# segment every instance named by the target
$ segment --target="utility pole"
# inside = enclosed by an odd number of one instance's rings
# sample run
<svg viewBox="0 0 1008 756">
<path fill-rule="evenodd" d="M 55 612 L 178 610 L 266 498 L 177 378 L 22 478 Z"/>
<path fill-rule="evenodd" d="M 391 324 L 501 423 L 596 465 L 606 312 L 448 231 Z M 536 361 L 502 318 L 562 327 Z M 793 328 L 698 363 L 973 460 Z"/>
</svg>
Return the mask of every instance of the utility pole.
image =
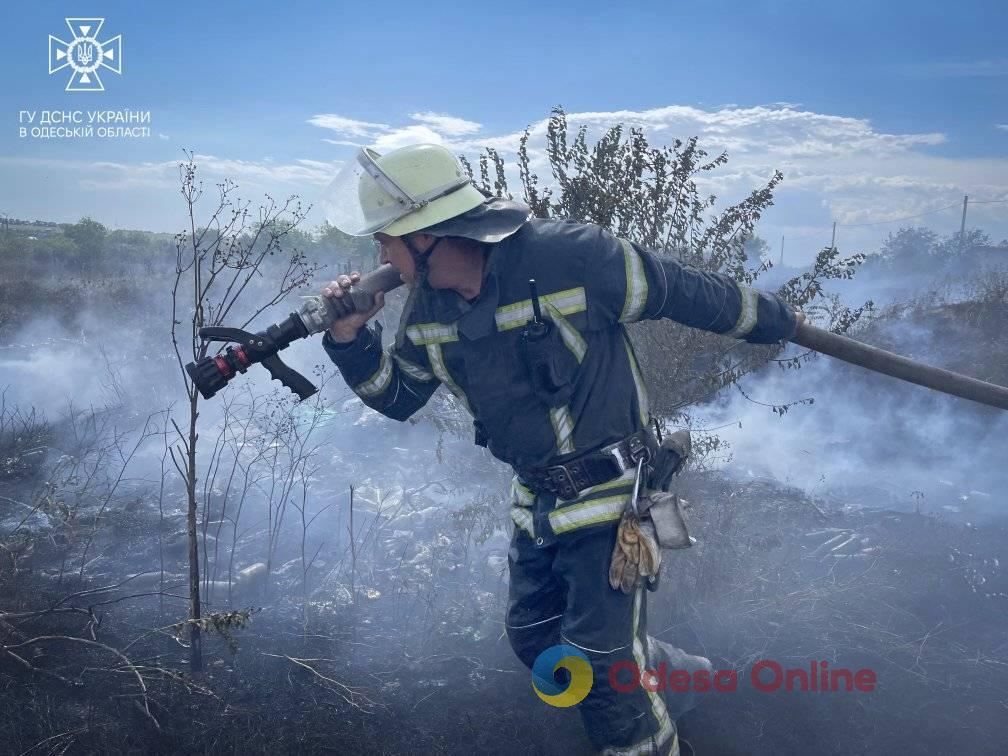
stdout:
<svg viewBox="0 0 1008 756">
<path fill-rule="evenodd" d="M 959 248 L 961 253 L 964 242 L 965 227 L 968 201 L 968 195 L 964 195 L 964 197 L 959 241 Z"/>
<path fill-rule="evenodd" d="M 836 226 L 836 221 L 833 222 L 833 223 L 831 243 L 830 247 L 835 248 Z"/>
<path fill-rule="evenodd" d="M 782 235 L 780 251 L 780 256 L 779 265 L 783 268 L 784 260 L 784 235 Z"/>
</svg>

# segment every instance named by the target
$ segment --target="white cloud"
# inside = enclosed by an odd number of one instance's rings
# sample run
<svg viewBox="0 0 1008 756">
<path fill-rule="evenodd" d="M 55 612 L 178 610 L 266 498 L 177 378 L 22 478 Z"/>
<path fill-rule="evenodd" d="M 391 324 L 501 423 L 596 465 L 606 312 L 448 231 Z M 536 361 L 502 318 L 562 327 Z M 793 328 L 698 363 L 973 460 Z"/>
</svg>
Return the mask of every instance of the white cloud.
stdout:
<svg viewBox="0 0 1008 756">
<path fill-rule="evenodd" d="M 339 146 L 355 146 L 353 147 L 361 146 L 360 142 L 349 140 L 332 139 L 328 138 L 323 138 L 322 140 L 323 142 Z"/>
<path fill-rule="evenodd" d="M 482 124 L 452 116 L 428 112 L 424 113 L 412 113 L 410 118 L 420 123 L 428 126 L 439 133 L 448 136 L 462 136 L 477 133 L 482 129 Z"/>
<path fill-rule="evenodd" d="M 308 119 L 308 123 L 323 128 L 330 129 L 342 135 L 368 138 L 377 132 L 388 130 L 389 126 L 386 124 L 374 123 L 347 118 L 336 114 L 319 114 Z"/>
<path fill-rule="evenodd" d="M 727 149 L 737 158 L 745 154 L 773 153 L 780 157 L 810 157 L 870 152 L 874 154 L 890 154 L 918 146 L 942 144 L 946 136 L 936 133 L 912 134 L 888 134 L 875 131 L 868 120 L 803 111 L 787 107 L 776 108 L 764 106 L 744 108 L 727 108 L 708 111 L 688 106 L 669 106 L 645 111 L 589 112 L 568 114 L 568 121 L 602 128 L 617 122 L 640 126 L 651 131 L 681 138 L 696 135 L 710 148 Z"/>
<path fill-rule="evenodd" d="M 140 188 L 176 188 L 179 180 L 179 161 L 125 163 L 105 161 L 69 161 L 26 158 L 0 158 L 0 164 L 20 165 L 35 169 L 57 169 L 65 176 L 67 185 L 84 189 L 113 191 Z M 209 183 L 227 176 L 234 179 L 240 186 L 275 188 L 279 185 L 287 185 L 286 190 L 295 193 L 302 186 L 317 187 L 327 185 L 342 163 L 300 159 L 280 165 L 268 158 L 260 162 L 197 154 L 195 159 L 199 173 Z"/>
<path fill-rule="evenodd" d="M 904 218 L 958 202 L 965 193 L 978 200 L 1008 197 L 1008 160 L 1002 151 L 985 158 L 944 157 L 935 151 L 950 138 L 941 132 L 892 132 L 879 129 L 869 119 L 823 113 L 785 104 L 710 108 L 676 105 L 644 110 L 587 111 L 567 114 L 571 131 L 585 124 L 591 143 L 613 124 L 642 127 L 652 144 L 665 144 L 695 136 L 711 158 L 726 149 L 729 163 L 699 178 L 701 192 L 717 194 L 720 203 L 738 201 L 780 169 L 786 177 L 776 193 L 775 204 L 763 217 L 759 232 L 776 244 L 785 233 L 789 259 L 811 258 L 812 246 L 802 254 L 797 239 L 828 242 L 832 221 L 854 224 Z M 366 142 L 384 151 L 415 142 L 436 143 L 474 159 L 486 146 L 499 150 L 510 170 L 524 130 L 487 134 L 476 121 L 424 110 L 386 123 L 371 123 L 331 113 L 313 116 L 308 122 L 325 129 L 319 156 L 281 162 L 271 159 L 244 160 L 220 155 L 200 155 L 196 157 L 207 183 L 227 175 L 237 180 L 244 195 L 298 193 L 311 199 L 342 164 L 326 155 L 334 147 L 340 148 L 333 158 L 345 158 L 351 147 Z M 132 163 L 72 161 L 32 158 L 0 158 L 0 164 L 20 168 L 19 176 L 55 176 L 77 196 L 90 196 L 76 189 L 100 190 L 101 203 L 118 207 L 120 197 L 163 196 L 178 189 L 178 161 Z M 968 223 L 983 227 L 999 239 L 1008 235 L 1008 212 L 1005 204 L 970 204 Z M 531 168 L 545 181 L 551 176 L 545 151 L 548 118 L 528 125 Z M 850 248 L 872 249 L 892 226 L 838 230 L 838 239 Z M 958 230 L 959 214 L 955 209 L 920 219 L 940 231 Z M 509 174 L 512 191 L 520 194 L 517 176 Z M 128 195 L 134 187 L 149 190 Z M 1008 131 L 1008 122 L 994 127 Z"/>
<path fill-rule="evenodd" d="M 727 150 L 729 163 L 698 181 L 702 192 L 714 193 L 726 201 L 736 201 L 763 183 L 779 168 L 786 176 L 777 193 L 777 204 L 765 214 L 760 230 L 769 238 L 789 237 L 791 253 L 807 259 L 823 238 L 828 242 L 832 220 L 848 224 L 893 221 L 893 225 L 838 229 L 838 237 L 850 248 L 872 249 L 886 232 L 898 228 L 900 219 L 961 202 L 962 196 L 994 198 L 1008 195 L 1008 159 L 1001 157 L 976 159 L 944 157 L 933 153 L 933 148 L 948 143 L 948 135 L 938 132 L 901 133 L 878 130 L 869 119 L 821 113 L 786 104 L 774 106 L 703 108 L 675 105 L 640 111 L 629 110 L 569 113 L 567 117 L 571 130 L 586 124 L 590 139 L 597 138 L 611 125 L 640 126 L 653 144 L 668 144 L 694 135 L 710 157 Z M 509 134 L 447 138 L 442 143 L 455 151 L 473 155 L 490 145 L 512 162 L 523 132 Z M 995 235 L 1004 235 L 1008 221 L 1000 204 L 970 206 L 970 222 L 987 228 Z M 550 176 L 544 150 L 548 118 L 529 125 L 531 167 L 543 178 Z M 959 226 L 955 208 L 916 220 L 942 230 Z M 802 252 L 794 240 L 809 239 L 809 250 Z"/>
<path fill-rule="evenodd" d="M 1002 130 L 1008 131 L 1008 124 L 995 124 L 995 128 Z"/>
<path fill-rule="evenodd" d="M 298 159 L 291 163 L 281 164 L 231 159 L 208 155 L 195 155 L 197 166 L 213 175 L 230 176 L 234 178 L 240 183 L 244 180 L 263 184 L 275 182 L 293 184 L 323 185 L 332 179 L 339 163 L 302 159 Z"/>
<path fill-rule="evenodd" d="M 449 141 L 447 137 L 426 125 L 415 124 L 392 130 L 376 137 L 373 143 L 374 148 L 380 152 L 384 152 L 411 144 L 421 143 L 442 144 L 447 144 Z"/>
<path fill-rule="evenodd" d="M 933 154 L 932 148 L 948 143 L 948 136 L 939 132 L 886 132 L 875 127 L 869 119 L 814 112 L 792 102 L 746 107 L 732 105 L 706 109 L 682 104 L 643 110 L 588 111 L 567 114 L 570 130 L 587 125 L 589 139 L 597 139 L 607 128 L 618 123 L 642 128 L 652 144 L 667 144 L 694 136 L 711 157 L 727 150 L 730 162 L 697 181 L 702 192 L 716 194 L 725 201 L 736 201 L 766 182 L 778 168 L 786 176 L 777 193 L 777 204 L 765 214 L 761 228 L 768 238 L 820 239 L 828 236 L 832 220 L 848 224 L 894 221 L 961 201 L 963 194 L 980 197 L 1000 197 L 1008 194 L 1008 160 L 999 157 L 983 159 L 947 158 Z M 415 113 L 370 135 L 373 144 L 381 151 L 417 142 L 433 142 L 473 157 L 488 146 L 498 150 L 512 167 L 523 131 L 483 135 L 479 123 L 433 113 Z M 529 152 L 532 169 L 545 179 L 550 175 L 545 149 L 548 118 L 529 125 Z M 838 229 L 838 237 L 850 244 L 870 249 L 889 228 L 882 224 L 871 229 Z M 1008 218 L 997 219 L 995 204 L 970 210 L 973 222 L 1008 229 Z M 920 220 L 941 229 L 954 221 L 955 210 L 946 215 L 932 214 Z M 515 176 L 511 176 L 512 189 L 519 187 Z M 788 244 L 794 254 L 795 242 Z"/>
<path fill-rule="evenodd" d="M 308 119 L 309 124 L 334 131 L 340 139 L 322 138 L 324 142 L 340 146 L 359 146 L 364 143 L 382 152 L 415 143 L 449 144 L 459 137 L 475 134 L 483 128 L 481 124 L 455 116 L 430 112 L 415 112 L 408 117 L 415 123 L 393 127 L 387 124 L 365 122 L 334 114 L 315 115 Z"/>
</svg>

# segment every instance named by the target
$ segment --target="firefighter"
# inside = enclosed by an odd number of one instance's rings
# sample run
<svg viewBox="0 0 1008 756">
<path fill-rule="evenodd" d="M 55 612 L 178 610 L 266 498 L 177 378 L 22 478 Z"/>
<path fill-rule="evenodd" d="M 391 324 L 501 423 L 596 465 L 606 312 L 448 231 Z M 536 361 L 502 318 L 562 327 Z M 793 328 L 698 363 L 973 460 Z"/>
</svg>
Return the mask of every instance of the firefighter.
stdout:
<svg viewBox="0 0 1008 756">
<path fill-rule="evenodd" d="M 651 538 L 643 536 L 644 549 L 622 553 L 615 581 L 611 579 L 636 476 L 660 451 L 649 425 L 648 397 L 625 324 L 662 318 L 755 343 L 775 343 L 791 336 L 801 315 L 776 295 L 758 292 L 723 275 L 704 272 L 655 254 L 596 225 L 537 218 L 521 203 L 483 196 L 448 149 L 422 143 L 383 154 L 364 148 L 342 170 L 327 192 L 325 212 L 333 224 L 350 235 L 373 235 L 382 257 L 399 271 L 410 291 L 394 343 L 383 350 L 380 330 L 365 324 L 385 303 L 380 293 L 369 312 L 352 312 L 341 298 L 358 275 L 340 276 L 323 290 L 337 317 L 323 339 L 324 348 L 349 385 L 367 406 L 400 421 L 412 416 L 442 384 L 473 417 L 476 441 L 513 468 L 510 511 L 514 526 L 509 554 L 510 581 L 506 628 L 514 652 L 527 667 L 548 647 L 565 643 L 580 649 L 592 666 L 594 684 L 579 708 L 588 737 L 600 752 L 614 754 L 677 754 L 676 717 L 694 704 L 690 695 L 653 691 L 644 685 L 627 694 L 609 685 L 609 671 L 616 663 L 631 663 L 642 672 L 666 662 L 666 669 L 710 670 L 710 663 L 646 635 L 646 584 L 660 555 Z"/>
</svg>

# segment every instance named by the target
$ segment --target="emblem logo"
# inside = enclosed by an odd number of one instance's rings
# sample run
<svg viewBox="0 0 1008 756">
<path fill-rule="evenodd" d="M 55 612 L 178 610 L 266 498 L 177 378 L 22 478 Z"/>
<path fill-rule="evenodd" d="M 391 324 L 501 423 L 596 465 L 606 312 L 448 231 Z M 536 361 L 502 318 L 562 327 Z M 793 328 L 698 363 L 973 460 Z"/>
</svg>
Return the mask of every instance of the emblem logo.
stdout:
<svg viewBox="0 0 1008 756">
<path fill-rule="evenodd" d="M 534 690 L 541 700 L 552 706 L 564 708 L 576 705 L 586 698 L 592 687 L 593 681 L 593 671 L 587 656 L 582 650 L 570 645 L 562 644 L 549 647 L 539 654 L 532 666 L 532 682 Z M 557 680 L 558 670 L 564 670 L 566 679 L 562 682 Z"/>
<path fill-rule="evenodd" d="M 53 74 L 69 66 L 72 72 L 65 91 L 104 91 L 104 86 L 99 75 L 99 69 L 104 68 L 118 74 L 122 74 L 122 35 L 117 35 L 103 42 L 99 41 L 98 37 L 105 20 L 104 18 L 66 18 L 65 21 L 73 36 L 69 43 L 49 34 L 49 73 Z"/>
</svg>

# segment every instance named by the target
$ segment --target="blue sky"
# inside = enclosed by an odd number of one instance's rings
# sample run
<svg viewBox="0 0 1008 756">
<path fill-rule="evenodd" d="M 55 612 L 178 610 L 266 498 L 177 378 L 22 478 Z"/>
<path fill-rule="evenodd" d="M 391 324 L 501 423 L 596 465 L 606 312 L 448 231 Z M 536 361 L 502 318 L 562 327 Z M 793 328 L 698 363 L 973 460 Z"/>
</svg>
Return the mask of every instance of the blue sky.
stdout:
<svg viewBox="0 0 1008 756">
<path fill-rule="evenodd" d="M 333 142 L 377 142 L 387 147 L 426 137 L 472 155 L 485 142 L 507 149 L 524 126 L 539 123 L 557 103 L 597 130 L 617 121 L 642 122 L 656 142 L 696 134 L 712 149 L 728 148 L 730 164 L 710 189 L 734 198 L 779 166 L 787 177 L 761 233 L 772 240 L 788 234 L 808 256 L 833 219 L 850 224 L 911 215 L 955 202 L 964 192 L 983 199 L 1008 199 L 1008 2 L 940 4 L 914 2 L 486 3 L 128 2 L 18 3 L 8 11 L 0 149 L 0 213 L 65 221 L 89 214 L 112 226 L 175 230 L 182 220 L 171 168 L 185 146 L 197 150 L 210 177 L 233 175 L 249 193 L 298 191 L 312 200 L 351 147 Z M 67 38 L 65 16 L 105 16 L 101 37 L 123 34 L 124 75 L 104 74 L 104 93 L 66 93 L 64 74 L 48 75 L 46 49 L 49 33 Z M 18 110 L 149 108 L 155 135 L 145 140 L 32 140 L 17 138 Z M 1008 237 L 1008 203 L 977 206 L 976 223 Z M 868 247 L 899 224 L 849 228 L 841 237 Z M 920 219 L 943 229 L 959 226 L 955 210 Z"/>
</svg>

